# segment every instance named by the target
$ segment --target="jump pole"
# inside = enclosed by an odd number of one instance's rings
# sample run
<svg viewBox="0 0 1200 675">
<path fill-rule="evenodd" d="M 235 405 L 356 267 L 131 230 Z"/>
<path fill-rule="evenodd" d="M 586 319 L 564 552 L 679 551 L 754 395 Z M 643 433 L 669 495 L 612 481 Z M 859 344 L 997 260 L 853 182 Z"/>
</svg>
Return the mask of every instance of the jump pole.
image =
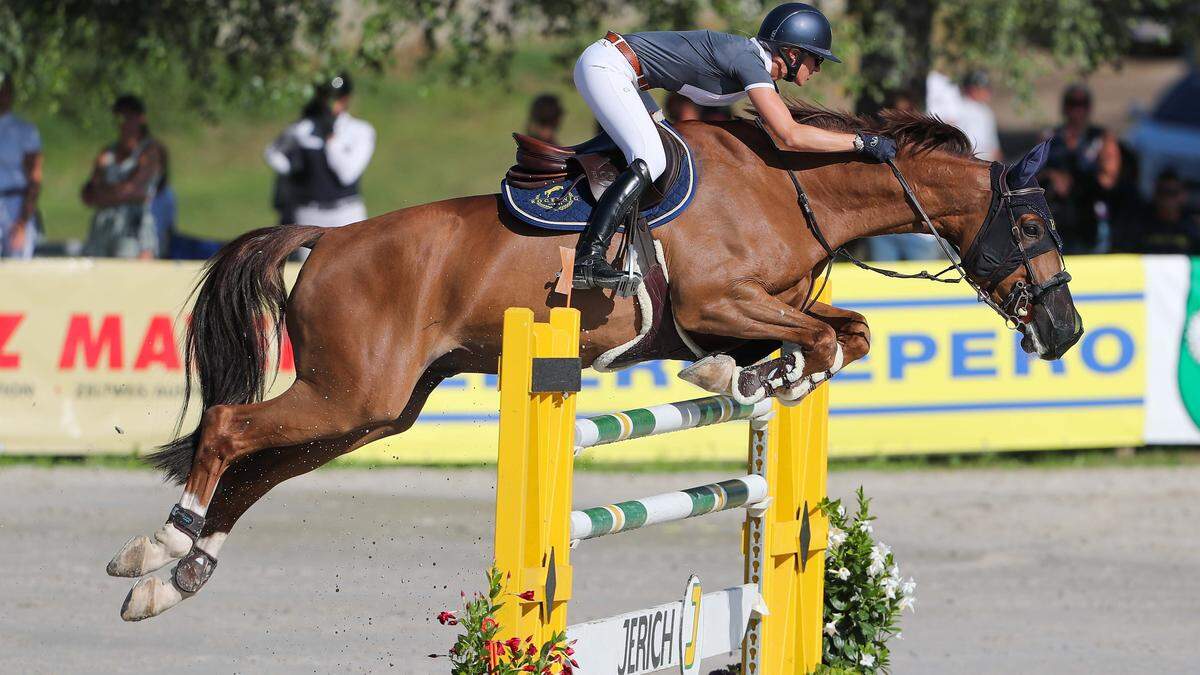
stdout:
<svg viewBox="0 0 1200 675">
<path fill-rule="evenodd" d="M 574 587 L 569 555 L 572 542 L 741 506 L 749 507 L 743 531 L 744 585 L 705 595 L 704 624 L 720 625 L 743 618 L 743 672 L 752 674 L 809 673 L 820 663 L 826 522 L 817 506 L 826 492 L 827 388 L 821 385 L 797 407 L 784 407 L 770 400 L 747 407 L 721 395 L 575 420 L 577 393 L 580 387 L 579 314 L 576 309 L 552 308 L 549 323 L 535 323 L 531 310 L 511 307 L 505 314 L 500 374 L 500 439 L 498 456 L 495 558 L 505 587 L 498 639 L 530 636 L 540 644 L 559 631 L 583 638 L 601 634 L 598 627 L 636 613 L 567 627 L 567 603 Z M 573 458 L 587 447 L 747 418 L 751 425 L 747 476 L 662 495 L 572 512 Z M 583 672 L 598 672 L 581 662 Z M 664 611 L 667 605 L 640 612 Z"/>
</svg>

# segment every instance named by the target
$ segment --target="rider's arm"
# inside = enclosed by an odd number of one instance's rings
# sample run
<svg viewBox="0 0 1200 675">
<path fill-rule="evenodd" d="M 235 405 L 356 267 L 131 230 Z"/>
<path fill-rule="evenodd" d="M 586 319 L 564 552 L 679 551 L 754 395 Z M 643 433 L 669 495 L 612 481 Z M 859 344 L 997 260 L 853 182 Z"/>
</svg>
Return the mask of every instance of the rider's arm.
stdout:
<svg viewBox="0 0 1200 675">
<path fill-rule="evenodd" d="M 749 90 L 748 95 L 752 103 L 770 131 L 789 150 L 799 152 L 855 152 L 855 134 L 826 130 L 796 122 L 781 97 L 773 88 L 758 87 Z"/>
</svg>

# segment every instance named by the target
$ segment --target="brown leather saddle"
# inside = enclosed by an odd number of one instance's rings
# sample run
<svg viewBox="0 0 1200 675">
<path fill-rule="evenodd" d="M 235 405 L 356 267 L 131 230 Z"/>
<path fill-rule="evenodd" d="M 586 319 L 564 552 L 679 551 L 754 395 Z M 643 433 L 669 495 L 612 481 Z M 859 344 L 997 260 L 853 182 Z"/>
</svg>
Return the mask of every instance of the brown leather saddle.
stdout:
<svg viewBox="0 0 1200 675">
<path fill-rule="evenodd" d="M 623 154 L 606 132 L 575 146 L 562 146 L 550 143 L 519 133 L 512 133 L 517 145 L 516 162 L 507 172 L 505 180 L 517 189 L 542 189 L 562 182 L 575 183 L 586 178 L 592 198 L 598 199 L 626 166 Z M 657 205 L 677 179 L 685 156 L 685 149 L 677 139 L 660 125 L 656 125 L 666 154 L 667 164 L 666 170 L 642 196 L 640 208 L 644 210 Z"/>
</svg>

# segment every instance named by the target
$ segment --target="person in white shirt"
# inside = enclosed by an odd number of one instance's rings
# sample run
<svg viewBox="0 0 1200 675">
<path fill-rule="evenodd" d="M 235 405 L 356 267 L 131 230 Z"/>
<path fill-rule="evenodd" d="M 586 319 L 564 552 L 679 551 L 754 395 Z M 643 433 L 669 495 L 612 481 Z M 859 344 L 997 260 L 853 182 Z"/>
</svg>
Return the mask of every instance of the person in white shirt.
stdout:
<svg viewBox="0 0 1200 675">
<path fill-rule="evenodd" d="M 973 146 L 977 157 L 990 161 L 1001 161 L 1003 157 L 998 137 L 997 125 L 994 113 L 989 105 L 992 95 L 989 78 L 986 72 L 977 70 L 970 73 L 964 78 L 957 118 L 952 122 L 966 134 Z"/>
<path fill-rule="evenodd" d="M 36 218 L 37 201 L 42 181 L 42 149 L 40 136 L 36 126 L 11 113 L 15 94 L 15 85 L 11 75 L 0 72 L 0 258 L 18 258 L 27 259 L 32 257 L 38 233 Z"/>
<path fill-rule="evenodd" d="M 337 227 L 366 219 L 367 212 L 361 196 L 359 182 L 375 150 L 376 132 L 370 124 L 351 115 L 348 110 L 353 86 L 349 76 L 343 73 L 334 77 L 319 89 L 317 95 L 304 109 L 301 119 L 287 128 L 264 152 L 264 160 L 280 177 L 275 203 L 284 218 L 293 214 L 295 223 L 325 227 Z"/>
</svg>

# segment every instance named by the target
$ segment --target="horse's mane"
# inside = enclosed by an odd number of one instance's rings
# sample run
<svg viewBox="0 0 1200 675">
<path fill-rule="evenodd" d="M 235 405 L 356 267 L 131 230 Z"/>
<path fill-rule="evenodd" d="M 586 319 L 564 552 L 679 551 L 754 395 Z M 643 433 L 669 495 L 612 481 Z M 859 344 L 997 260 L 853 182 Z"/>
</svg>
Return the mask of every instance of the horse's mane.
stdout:
<svg viewBox="0 0 1200 675">
<path fill-rule="evenodd" d="M 861 131 L 885 135 L 895 140 L 901 151 L 918 154 L 934 151 L 942 151 L 954 155 L 968 158 L 973 157 L 972 143 L 960 129 L 936 117 L 916 112 L 886 109 L 875 115 L 857 115 L 812 104 L 788 97 L 783 98 L 794 119 L 800 123 L 824 129 L 851 133 Z M 746 112 L 753 116 L 756 112 L 751 108 Z"/>
</svg>

